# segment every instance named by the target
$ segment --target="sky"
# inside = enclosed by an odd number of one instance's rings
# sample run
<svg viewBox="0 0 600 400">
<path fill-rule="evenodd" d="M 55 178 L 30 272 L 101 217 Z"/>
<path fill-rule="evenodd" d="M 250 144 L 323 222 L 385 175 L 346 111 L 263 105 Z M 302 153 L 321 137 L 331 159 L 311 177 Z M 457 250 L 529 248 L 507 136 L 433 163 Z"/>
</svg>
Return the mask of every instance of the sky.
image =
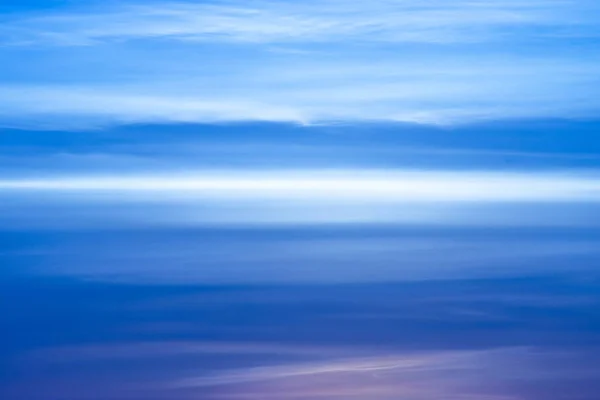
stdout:
<svg viewBox="0 0 600 400">
<path fill-rule="evenodd" d="M 372 0 L 279 0 L 141 1 L 3 0 L 0 7 L 0 399 L 13 400 L 596 400 L 600 395 L 600 217 L 600 99 L 600 5 L 590 0 Z"/>
</svg>

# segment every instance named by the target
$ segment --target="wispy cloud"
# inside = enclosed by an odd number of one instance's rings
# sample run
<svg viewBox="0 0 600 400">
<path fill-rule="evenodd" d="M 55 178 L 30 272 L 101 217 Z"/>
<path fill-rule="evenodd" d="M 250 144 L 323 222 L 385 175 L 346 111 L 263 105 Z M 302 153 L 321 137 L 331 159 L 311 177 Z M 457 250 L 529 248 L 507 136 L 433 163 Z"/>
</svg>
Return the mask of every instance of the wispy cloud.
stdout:
<svg viewBox="0 0 600 400">
<path fill-rule="evenodd" d="M 343 398 L 361 399 L 367 396 L 372 399 L 385 400 L 404 395 L 420 400 L 434 400 L 440 397 L 459 400 L 483 399 L 488 400 L 507 400 L 520 399 L 505 384 L 519 378 L 530 378 L 537 362 L 547 356 L 542 352 L 523 347 L 508 347 L 456 350 L 400 351 L 392 349 L 366 350 L 359 346 L 321 347 L 321 353 L 315 352 L 315 348 L 290 344 L 284 346 L 269 344 L 243 344 L 213 343 L 214 347 L 199 343 L 200 353 L 192 343 L 144 343 L 130 342 L 118 345 L 76 346 L 36 350 L 21 358 L 20 363 L 40 367 L 59 366 L 74 375 L 70 368 L 83 366 L 92 370 L 107 362 L 133 363 L 152 359 L 143 375 L 156 377 L 140 386 L 127 371 L 121 371 L 122 377 L 110 390 L 100 390 L 106 398 L 115 398 L 127 390 L 136 398 L 145 396 L 150 391 L 155 392 L 151 398 L 193 399 L 200 393 L 207 399 L 254 399 L 273 398 L 292 399 L 309 398 L 314 400 Z M 60 393 L 73 395 L 85 390 L 77 385 L 60 387 L 50 385 L 49 392 L 55 395 Z M 210 365 L 215 359 L 208 356 L 213 352 L 227 358 L 228 362 Z M 170 366 L 166 370 L 156 366 L 157 362 Z M 114 380 L 115 371 L 107 374 Z M 544 373 L 552 372 L 552 368 L 545 368 Z"/>
<path fill-rule="evenodd" d="M 2 124 L 86 128 L 100 125 L 158 121 L 199 122 L 264 120 L 315 123 L 338 121 L 397 121 L 430 124 L 448 124 L 511 118 L 594 117 L 600 108 L 593 89 L 600 81 L 599 54 L 593 43 L 598 34 L 599 9 L 590 1 L 559 1 L 429 2 L 380 0 L 363 4 L 345 0 L 297 2 L 221 2 L 199 3 L 158 1 L 147 4 L 131 3 L 89 6 L 33 16 L 24 14 L 5 16 L 2 30 L 5 40 L 0 52 L 6 69 L 0 80 L 0 116 Z M 583 51 L 573 51 L 572 40 L 577 40 Z M 26 69 L 21 66 L 23 58 L 30 60 Z"/>
<path fill-rule="evenodd" d="M 66 85 L 48 84 L 0 85 L 0 118 L 6 123 L 34 127 L 46 124 L 51 128 L 96 126 L 145 122 L 186 122 L 273 121 L 305 124 L 347 121 L 352 122 L 389 121 L 442 125 L 512 118 L 559 117 L 592 118 L 600 107 L 590 89 L 600 80 L 596 57 L 592 53 L 589 60 L 565 61 L 553 56 L 543 59 L 530 59 L 514 56 L 500 58 L 493 56 L 483 61 L 477 56 L 462 53 L 454 56 L 416 55 L 417 60 L 408 60 L 402 55 L 380 55 L 388 59 L 384 65 L 344 55 L 334 61 L 335 55 L 327 56 L 328 61 L 311 58 L 292 60 L 268 57 L 263 65 L 245 65 L 237 62 L 225 71 L 218 72 L 219 64 L 233 62 L 229 60 L 215 60 L 217 66 L 198 66 L 192 71 L 177 72 L 169 70 L 177 64 L 186 68 L 203 59 L 197 57 L 173 62 L 171 67 L 151 67 L 151 71 L 141 71 L 126 82 L 97 82 L 93 76 L 96 66 Z M 441 63 L 439 67 L 422 67 L 427 63 Z M 153 51 L 159 57 L 163 51 L 160 47 Z"/>
<path fill-rule="evenodd" d="M 315 363 L 297 363 L 289 365 L 279 365 L 267 367 L 250 368 L 242 370 L 227 371 L 203 378 L 192 378 L 180 381 L 176 385 L 187 386 L 207 386 L 267 380 L 325 374 L 348 373 L 374 373 L 392 371 L 414 372 L 416 370 L 428 369 L 432 365 L 439 365 L 454 359 L 458 356 L 465 356 L 461 353 L 440 354 L 413 356 L 381 356 L 369 358 L 345 359 Z M 473 355 L 467 352 L 467 356 Z"/>
<path fill-rule="evenodd" d="M 32 352 L 21 360 L 30 364 L 50 366 L 85 365 L 89 368 L 100 362 L 119 360 L 123 362 L 146 360 L 166 360 L 173 367 L 144 389 L 184 398 L 200 391 L 209 399 L 266 398 L 298 399 L 361 398 L 387 399 L 406 394 L 420 400 L 438 399 L 443 393 L 444 398 L 467 400 L 475 399 L 504 400 L 519 399 L 500 387 L 500 383 L 513 380 L 517 375 L 531 374 L 534 363 L 539 356 L 532 348 L 505 348 L 400 352 L 392 349 L 369 350 L 358 347 L 333 346 L 317 348 L 296 345 L 205 343 L 131 343 L 117 345 L 75 346 L 64 348 L 51 348 Z M 233 364 L 206 370 L 205 364 L 210 363 L 210 353 L 231 357 Z M 203 372 L 195 373 L 181 361 L 186 358 L 194 360 Z M 239 356 L 251 357 L 249 362 L 240 362 Z M 250 364 L 242 367 L 234 364 Z M 493 387 L 483 389 L 486 384 Z"/>
<path fill-rule="evenodd" d="M 36 319 L 45 329 L 25 335 L 11 344 L 10 367 L 21 378 L 10 381 L 3 388 L 9 399 L 37 398 L 40 392 L 50 399 L 150 399 L 155 400 L 232 399 L 361 399 L 392 400 L 404 397 L 417 400 L 527 400 L 531 399 L 568 400 L 576 390 L 581 399 L 594 399 L 598 392 L 596 331 L 588 327 L 597 319 L 598 282 L 555 278 L 528 278 L 522 279 L 464 281 L 349 285 L 189 286 L 175 289 L 171 286 L 151 286 L 87 283 L 47 285 L 44 278 L 34 287 L 17 286 L 11 299 L 21 305 L 17 313 L 7 313 L 9 333 L 20 333 L 37 313 L 42 302 L 47 313 L 61 316 L 61 321 L 77 321 L 76 329 L 68 330 L 70 323 L 56 324 Z M 114 240 L 103 253 L 115 252 L 116 244 L 132 237 L 132 232 L 105 234 Z M 456 307 L 489 312 L 463 315 L 454 311 Z M 144 237 L 145 250 L 164 242 Z M 213 247 L 193 236 L 189 242 L 195 247 Z M 595 299 L 583 304 L 575 301 L 585 292 Z M 488 313 L 506 315 L 506 320 L 490 319 Z M 101 236 L 94 235 L 94 248 L 102 244 Z M 524 300 L 514 293 L 536 293 Z M 75 263 L 72 268 L 83 269 L 87 263 Z M 255 232 L 247 234 L 251 241 L 259 235 Z M 173 273 L 170 262 L 164 272 Z M 531 302 L 537 296 L 549 298 Z M 369 322 L 360 317 L 371 314 Z M 358 318 L 335 318 L 354 315 Z"/>
<path fill-rule="evenodd" d="M 514 353 L 512 358 L 518 359 L 518 351 L 507 349 L 496 351 L 462 351 L 425 354 L 378 356 L 368 358 L 330 360 L 326 362 L 269 366 L 221 372 L 212 375 L 179 381 L 175 386 L 198 388 L 214 387 L 215 398 L 233 399 L 242 398 L 250 399 L 269 398 L 299 399 L 303 398 L 320 399 L 342 398 L 361 399 L 367 397 L 373 399 L 389 399 L 404 396 L 414 399 L 425 400 L 444 398 L 460 400 L 477 399 L 501 400 L 518 399 L 507 391 L 477 388 L 485 380 L 488 384 L 506 379 L 504 366 L 500 367 L 499 376 L 495 378 L 480 372 L 479 376 L 474 376 L 477 369 L 492 368 L 498 356 L 506 358 L 503 363 L 507 364 L 507 354 Z"/>
<path fill-rule="evenodd" d="M 79 11 L 69 11 L 43 16 L 16 18 L 3 28 L 15 45 L 42 42 L 65 45 L 92 44 L 100 41 L 138 39 L 163 37 L 176 40 L 235 41 L 255 43 L 318 42 L 347 40 L 448 43 L 455 42 L 476 42 L 490 40 L 504 40 L 503 36 L 521 33 L 518 28 L 571 27 L 571 33 L 586 36 L 597 33 L 587 12 L 594 11 L 594 6 L 588 2 L 530 0 L 526 1 L 511 0 L 478 2 L 458 1 L 450 3 L 442 1 L 426 2 L 377 0 L 366 4 L 343 0 L 284 2 L 254 0 L 245 2 L 175 2 L 169 1 L 147 4 L 138 3 L 100 7 Z M 545 36 L 543 29 L 538 32 L 527 32 L 531 36 Z"/>
</svg>

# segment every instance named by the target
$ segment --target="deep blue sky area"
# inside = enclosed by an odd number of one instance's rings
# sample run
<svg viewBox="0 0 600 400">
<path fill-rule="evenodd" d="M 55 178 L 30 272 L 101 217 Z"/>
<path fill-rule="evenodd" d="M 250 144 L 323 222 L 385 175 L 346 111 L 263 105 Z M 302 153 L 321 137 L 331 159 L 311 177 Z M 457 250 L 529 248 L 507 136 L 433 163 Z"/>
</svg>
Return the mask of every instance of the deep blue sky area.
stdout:
<svg viewBox="0 0 600 400">
<path fill-rule="evenodd" d="M 597 400 L 600 396 L 600 106 L 600 6 L 592 0 L 500 0 L 496 1 L 338 0 L 130 0 L 116 1 L 23 0 L 0 3 L 0 400 Z"/>
</svg>

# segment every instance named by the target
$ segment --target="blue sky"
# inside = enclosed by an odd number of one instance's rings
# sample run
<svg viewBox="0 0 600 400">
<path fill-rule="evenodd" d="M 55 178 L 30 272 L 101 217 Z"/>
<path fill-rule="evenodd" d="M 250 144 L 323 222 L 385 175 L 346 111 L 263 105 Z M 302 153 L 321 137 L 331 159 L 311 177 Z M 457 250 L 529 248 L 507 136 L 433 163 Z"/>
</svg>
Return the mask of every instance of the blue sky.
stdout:
<svg viewBox="0 0 600 400">
<path fill-rule="evenodd" d="M 7 124 L 68 128 L 137 122 L 220 122 L 258 120 L 308 124 L 345 121 L 388 121 L 446 124 L 512 118 L 593 118 L 599 107 L 593 89 L 598 80 L 597 18 L 600 11 L 593 1 L 436 1 L 426 3 L 379 0 L 366 5 L 342 0 L 293 2 L 252 1 L 248 2 L 128 2 L 51 3 L 5 13 L 2 19 L 2 120 Z"/>
<path fill-rule="evenodd" d="M 600 5 L 588 0 L 526 0 L 418 1 L 414 0 L 196 1 L 130 1 L 8 0 L 0 4 L 0 319 L 0 397 L 9 400 L 192 400 L 276 399 L 281 400 L 594 400 L 598 398 L 600 258 L 600 102 L 596 93 L 600 80 Z"/>
</svg>

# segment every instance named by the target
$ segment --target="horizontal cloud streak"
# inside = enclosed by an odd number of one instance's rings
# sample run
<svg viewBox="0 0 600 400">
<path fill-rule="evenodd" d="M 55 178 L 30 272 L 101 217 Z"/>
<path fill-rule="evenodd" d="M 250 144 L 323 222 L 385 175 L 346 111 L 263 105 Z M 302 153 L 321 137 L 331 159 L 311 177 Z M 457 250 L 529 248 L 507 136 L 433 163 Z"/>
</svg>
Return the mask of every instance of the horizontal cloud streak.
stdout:
<svg viewBox="0 0 600 400">
<path fill-rule="evenodd" d="M 305 284 L 379 282 L 399 282 L 423 280 L 446 280 L 558 273 L 592 273 L 600 255 L 597 243 L 597 232 L 548 230 L 554 237 L 535 236 L 515 229 L 474 229 L 467 229 L 461 226 L 450 229 L 412 227 L 396 230 L 378 226 L 349 228 L 305 227 L 264 227 L 256 224 L 248 228 L 131 229 L 120 231 L 114 225 L 102 230 L 59 231 L 58 240 L 53 246 L 39 245 L 30 253 L 23 254 L 24 259 L 36 261 L 31 267 L 37 274 L 65 276 L 107 282 L 178 284 Z"/>
<path fill-rule="evenodd" d="M 390 121 L 429 124 L 452 124 L 501 119 L 546 117 L 591 118 L 600 110 L 600 104 L 589 88 L 600 82 L 600 72 L 597 67 L 600 55 L 593 51 L 583 60 L 567 60 L 555 55 L 536 56 L 479 54 L 475 55 L 470 51 L 452 52 L 448 55 L 410 50 L 395 52 L 368 51 L 357 57 L 335 51 L 324 56 L 284 57 L 274 55 L 254 56 L 265 61 L 257 65 L 250 52 L 247 63 L 234 62 L 236 56 L 226 51 L 227 57 L 207 63 L 206 57 L 188 56 L 193 46 L 176 53 L 177 61 L 154 64 L 155 57 L 174 57 L 160 44 L 149 53 L 140 56 L 150 67 L 123 65 L 132 77 L 123 82 L 116 76 L 97 82 L 94 65 L 78 70 L 79 61 L 74 60 L 72 67 L 78 71 L 66 83 L 42 82 L 34 84 L 0 84 L 0 118 L 8 125 L 90 128 L 96 126 L 142 122 L 278 121 L 305 124 L 344 121 Z M 382 63 L 374 63 L 372 58 L 387 60 Z M 127 62 L 115 59 L 116 67 Z M 431 63 L 444 66 L 430 67 Z"/>
<path fill-rule="evenodd" d="M 39 178 L 17 177 L 0 181 L 0 196 L 3 200 L 0 216 L 10 226 L 68 226 L 76 225 L 91 226 L 162 225 L 175 226 L 281 224 L 376 223 L 393 224 L 475 225 L 594 226 L 597 220 L 590 218 L 600 207 L 600 180 L 594 172 L 563 171 L 545 172 L 515 172 L 424 170 L 325 169 L 325 170 L 202 171 L 182 173 L 130 173 L 119 176 L 106 174 L 60 176 Z"/>
<path fill-rule="evenodd" d="M 181 381 L 176 385 L 186 387 L 197 387 L 247 382 L 290 378 L 324 374 L 381 373 L 392 371 L 396 373 L 400 372 L 409 373 L 417 371 L 426 371 L 430 369 L 439 369 L 442 364 L 450 364 L 457 359 L 473 357 L 477 352 L 457 353 L 409 356 L 382 356 L 370 358 L 344 359 L 318 363 L 287 365 L 279 365 L 271 367 L 250 368 L 242 371 L 228 371 L 211 377 L 201 378 L 192 378 Z"/>
<path fill-rule="evenodd" d="M 531 37 L 544 36 L 544 28 L 569 27 L 570 36 L 594 36 L 598 34 L 589 15 L 598 11 L 592 2 L 517 0 L 476 2 L 458 1 L 450 3 L 442 1 L 427 2 L 379 0 L 362 4 L 345 0 L 291 2 L 255 1 L 245 2 L 161 2 L 145 5 L 132 3 L 121 6 L 93 8 L 87 12 L 66 12 L 53 15 L 19 19 L 9 22 L 4 28 L 13 44 L 44 42 L 66 45 L 91 44 L 97 41 L 164 37 L 181 40 L 228 40 L 246 42 L 275 42 L 336 41 L 346 39 L 374 41 L 447 43 L 452 42 L 478 42 L 513 34 L 520 27 L 540 30 L 527 32 Z"/>
<path fill-rule="evenodd" d="M 428 354 L 385 356 L 357 359 L 340 359 L 322 363 L 282 365 L 234 371 L 225 371 L 215 375 L 186 380 L 178 384 L 184 387 L 195 387 L 199 389 L 213 386 L 217 398 L 232 399 L 254 399 L 271 398 L 294 399 L 308 398 L 317 400 L 324 399 L 390 399 L 402 396 L 420 400 L 431 400 L 445 398 L 460 400 L 480 399 L 491 400 L 515 400 L 519 398 L 508 390 L 482 388 L 481 383 L 493 386 L 515 379 L 515 372 L 528 373 L 533 367 L 525 349 L 498 349 L 500 350 L 443 352 Z M 496 374 L 491 374 L 492 368 Z"/>
<path fill-rule="evenodd" d="M 428 124 L 453 124 L 502 119 L 537 118 L 590 118 L 597 115 L 600 105 L 592 89 L 600 83 L 599 54 L 593 43 L 599 35 L 600 9 L 590 1 L 564 1 L 428 2 L 379 0 L 366 6 L 343 0 L 320 2 L 222 2 L 198 3 L 156 1 L 149 4 L 98 5 L 34 16 L 14 15 L 4 16 L 4 45 L 0 49 L 5 66 L 0 82 L 0 121 L 3 125 L 78 128 L 144 122 L 285 121 L 306 124 L 346 121 L 395 121 Z M 583 51 L 575 51 L 571 45 L 575 39 Z M 61 71 L 60 77 L 48 70 Z"/>
<path fill-rule="evenodd" d="M 241 172 L 229 173 L 209 172 L 193 174 L 161 176 L 143 175 L 124 177 L 111 177 L 95 176 L 79 178 L 17 179 L 0 181 L 0 190 L 11 191 L 90 192 L 124 193 L 131 196 L 144 198 L 146 192 L 184 198 L 189 195 L 201 198 L 226 198 L 235 200 L 268 199 L 295 199 L 304 201 L 321 200 L 342 200 L 395 202 L 402 201 L 461 201 L 472 202 L 489 201 L 494 202 L 511 201 L 515 202 L 530 201 L 542 202 L 571 201 L 600 201 L 600 179 L 593 174 L 588 175 L 569 173 L 525 173 L 422 171 L 377 171 L 361 170 L 325 171 L 255 172 Z"/>
<path fill-rule="evenodd" d="M 402 396 L 420 400 L 456 399 L 517 400 L 531 399 L 568 400 L 575 389 L 582 400 L 593 400 L 598 391 L 597 372 L 598 339 L 594 325 L 598 318 L 598 281 L 552 278 L 349 285 L 233 286 L 156 286 L 100 284 L 96 282 L 58 283 L 38 278 L 34 287 L 29 277 L 27 283 L 11 282 L 3 293 L 22 306 L 17 311 L 2 301 L 7 333 L 19 335 L 17 340 L 4 346 L 18 349 L 11 355 L 10 366 L 21 377 L 2 387 L 7 399 L 35 398 L 40 391 L 49 400 L 102 399 L 187 400 L 198 399 L 368 399 L 389 400 Z M 42 322 L 38 314 L 41 304 L 45 311 L 69 321 L 76 319 L 78 329 L 67 330 L 68 324 L 44 324 L 44 330 L 22 333 L 32 320 Z M 588 296 L 588 302 L 580 303 L 581 296 Z M 207 338 L 219 337 L 218 343 Z"/>
</svg>

